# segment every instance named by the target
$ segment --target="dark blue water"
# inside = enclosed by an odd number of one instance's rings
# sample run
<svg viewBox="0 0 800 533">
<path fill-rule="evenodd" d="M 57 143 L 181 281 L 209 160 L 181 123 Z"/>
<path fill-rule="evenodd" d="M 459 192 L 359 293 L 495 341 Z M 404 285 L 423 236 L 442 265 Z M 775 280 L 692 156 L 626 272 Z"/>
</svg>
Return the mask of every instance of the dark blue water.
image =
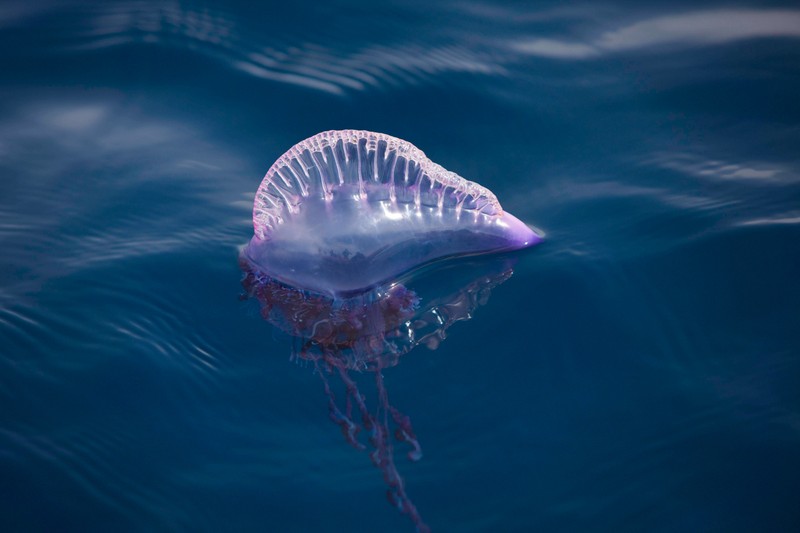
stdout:
<svg viewBox="0 0 800 533">
<path fill-rule="evenodd" d="M 366 453 L 351 448 L 328 415 L 327 397 L 312 365 L 290 360 L 294 342 L 260 317 L 258 303 L 243 299 L 237 250 L 250 239 L 252 198 L 268 166 L 295 142 L 326 129 L 356 128 L 383 132 L 411 141 L 438 163 L 493 190 L 506 209 L 546 232 L 547 242 L 518 257 L 514 272 L 468 320 L 453 324 L 435 351 L 420 345 L 382 373 L 392 404 L 411 418 L 425 456 L 418 463 L 394 457 L 410 498 L 433 531 L 796 531 L 800 529 L 800 97 L 800 11 L 790 6 L 716 2 L 579 4 L 463 1 L 370 3 L 359 1 L 278 4 L 163 2 L 82 3 L 6 1 L 0 7 L 0 507 L 0 530 L 16 531 L 411 531 L 412 522 L 386 501 L 386 485 Z M 370 398 L 373 375 L 355 375 Z"/>
</svg>

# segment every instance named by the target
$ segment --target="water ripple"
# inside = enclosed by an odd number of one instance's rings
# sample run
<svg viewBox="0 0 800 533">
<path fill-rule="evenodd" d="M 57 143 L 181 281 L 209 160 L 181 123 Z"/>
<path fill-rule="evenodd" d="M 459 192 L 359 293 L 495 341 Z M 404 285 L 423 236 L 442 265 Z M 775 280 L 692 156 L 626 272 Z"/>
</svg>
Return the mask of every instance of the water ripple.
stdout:
<svg viewBox="0 0 800 533">
<path fill-rule="evenodd" d="M 413 85 L 432 81 L 443 73 L 460 73 L 484 75 L 500 75 L 505 71 L 489 53 L 468 47 L 451 38 L 414 41 L 390 28 L 384 34 L 383 43 L 354 46 L 330 46 L 330 37 L 342 41 L 326 31 L 316 39 L 308 35 L 299 39 L 280 30 L 269 32 L 269 41 L 265 42 L 263 33 L 231 19 L 227 13 L 204 8 L 198 9 L 171 4 L 133 2 L 109 4 L 87 9 L 83 17 L 75 17 L 78 24 L 67 29 L 54 22 L 53 33 L 62 52 L 77 53 L 132 44 L 155 44 L 189 50 L 217 59 L 245 73 L 262 78 L 339 95 L 373 89 Z M 358 35 L 358 28 L 351 28 L 340 34 Z M 346 18 L 340 21 L 347 25 L 354 24 Z"/>
<path fill-rule="evenodd" d="M 59 3 L 10 1 L 0 6 L 0 29 L 7 52 L 0 62 L 11 75 L 0 89 L 0 396 L 0 468 L 28 514 L 88 521 L 98 529 L 224 529 L 234 514 L 248 524 L 277 516 L 264 502 L 307 510 L 309 497 L 326 505 L 320 527 L 343 520 L 351 494 L 380 482 L 346 450 L 325 420 L 324 399 L 311 369 L 287 367 L 288 343 L 275 341 L 256 310 L 240 304 L 236 248 L 252 235 L 252 199 L 260 176 L 286 146 L 328 124 L 364 120 L 412 131 L 468 178 L 490 181 L 508 210 L 547 229 L 548 241 L 519 263 L 512 292 L 498 291 L 495 309 L 420 362 L 392 369 L 403 404 L 422 406 L 419 429 L 431 442 L 431 460 L 416 470 L 443 524 L 501 530 L 531 530 L 529 515 L 558 517 L 561 528 L 582 530 L 566 518 L 604 516 L 612 529 L 634 513 L 670 528 L 664 501 L 693 506 L 707 495 L 685 497 L 689 485 L 715 489 L 732 501 L 764 497 L 754 505 L 790 516 L 792 490 L 739 492 L 716 483 L 697 483 L 709 467 L 727 471 L 737 486 L 783 475 L 800 433 L 796 396 L 796 234 L 800 224 L 796 124 L 797 9 L 738 8 L 677 11 L 678 6 L 553 6 L 468 0 L 390 2 L 369 13 L 352 8 L 364 2 L 207 7 L 194 2 Z M 501 487 L 494 496 L 470 491 L 478 485 Z M 726 526 L 729 507 L 707 513 Z M 755 445 L 771 459 L 747 462 Z M 465 515 L 462 494 L 475 504 Z M 466 472 L 473 483 L 452 483 Z"/>
<path fill-rule="evenodd" d="M 744 40 L 800 38 L 800 11 L 793 9 L 723 9 L 651 13 L 624 12 L 607 7 L 589 6 L 533 9 L 525 6 L 497 6 L 476 2 L 447 2 L 437 5 L 393 4 L 378 21 L 348 15 L 348 1 L 319 11 L 294 6 L 266 17 L 263 13 L 253 19 L 237 18 L 225 10 L 181 3 L 144 1 L 87 6 L 68 15 L 56 4 L 26 13 L 23 9 L 6 23 L 19 24 L 32 15 L 48 21 L 48 40 L 37 42 L 39 48 L 55 46 L 59 53 L 76 53 L 129 45 L 154 45 L 191 51 L 220 61 L 233 68 L 253 76 L 341 96 L 355 92 L 442 82 L 448 74 L 465 74 L 490 79 L 512 78 L 531 81 L 531 58 L 552 61 L 598 60 L 613 54 L 669 53 L 683 47 L 719 46 Z M 419 31 L 409 35 L 401 21 L 408 19 L 420 21 Z M 303 21 L 304 33 L 289 32 L 295 19 Z M 489 17 L 494 22 L 489 31 L 485 22 Z M 621 77 L 611 82 L 627 82 Z"/>
</svg>

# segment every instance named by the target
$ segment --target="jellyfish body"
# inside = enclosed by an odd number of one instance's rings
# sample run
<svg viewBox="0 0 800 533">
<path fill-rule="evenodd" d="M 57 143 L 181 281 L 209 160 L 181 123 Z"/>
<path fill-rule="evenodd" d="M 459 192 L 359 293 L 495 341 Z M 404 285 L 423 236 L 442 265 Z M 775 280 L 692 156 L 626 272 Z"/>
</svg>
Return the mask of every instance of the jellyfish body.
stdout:
<svg viewBox="0 0 800 533">
<path fill-rule="evenodd" d="M 322 293 L 337 295 L 357 293 L 371 289 L 392 278 L 438 259 L 520 249 L 539 243 L 542 237 L 511 214 L 504 211 L 491 191 L 442 168 L 409 143 L 387 135 L 363 131 L 345 130 L 320 133 L 295 145 L 273 164 L 257 191 L 253 211 L 254 235 L 245 251 L 247 258 L 275 278 L 290 284 Z"/>
<path fill-rule="evenodd" d="M 313 362 L 328 398 L 330 417 L 340 426 L 347 442 L 359 449 L 371 449 L 372 462 L 382 471 L 390 501 L 411 518 L 418 531 L 429 531 L 408 495 L 393 458 L 393 439 L 408 445 L 408 458 L 416 461 L 423 455 L 409 418 L 389 403 L 382 371 L 399 363 L 400 357 L 421 344 L 435 350 L 452 324 L 471 318 L 474 310 L 485 303 L 492 289 L 510 277 L 512 260 L 504 254 L 450 264 L 442 259 L 510 251 L 528 247 L 541 241 L 541 236 L 501 207 L 492 191 L 442 168 L 409 143 L 387 135 L 363 131 L 347 130 L 322 132 L 293 146 L 270 167 L 256 194 L 253 211 L 254 235 L 240 255 L 240 264 L 245 276 L 242 282 L 247 294 L 260 302 L 262 317 L 293 337 L 295 358 Z M 351 372 L 373 373 L 379 406 L 370 410 Z M 330 376 L 339 376 L 345 393 L 337 399 Z"/>
</svg>

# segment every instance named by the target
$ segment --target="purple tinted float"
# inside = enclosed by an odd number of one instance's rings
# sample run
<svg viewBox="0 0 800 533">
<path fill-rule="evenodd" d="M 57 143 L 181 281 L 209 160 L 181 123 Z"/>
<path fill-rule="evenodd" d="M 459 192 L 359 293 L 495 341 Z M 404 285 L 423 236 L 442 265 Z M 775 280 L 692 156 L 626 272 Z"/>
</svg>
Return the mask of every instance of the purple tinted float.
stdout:
<svg viewBox="0 0 800 533">
<path fill-rule="evenodd" d="M 408 142 L 383 134 L 364 131 L 344 130 L 320 133 L 295 145 L 276 161 L 265 176 L 256 194 L 253 213 L 254 235 L 244 252 L 248 259 L 275 278 L 299 287 L 327 294 L 343 294 L 363 291 L 417 267 L 445 257 L 482 254 L 526 248 L 541 241 L 541 236 L 511 214 L 504 211 L 492 192 L 445 169 L 427 158 L 424 153 Z"/>
</svg>

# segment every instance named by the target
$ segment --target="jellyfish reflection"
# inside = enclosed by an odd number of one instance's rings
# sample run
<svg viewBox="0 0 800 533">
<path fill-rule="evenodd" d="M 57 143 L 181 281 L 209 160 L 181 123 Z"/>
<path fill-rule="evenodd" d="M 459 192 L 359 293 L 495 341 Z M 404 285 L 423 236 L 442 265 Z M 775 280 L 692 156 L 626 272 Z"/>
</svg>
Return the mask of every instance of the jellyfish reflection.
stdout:
<svg viewBox="0 0 800 533">
<path fill-rule="evenodd" d="M 472 314 L 478 307 L 487 303 L 490 291 L 512 276 L 513 257 L 499 256 L 438 264 L 402 277 L 358 295 L 338 298 L 290 286 L 267 275 L 242 254 L 239 262 L 244 274 L 242 284 L 248 296 L 259 301 L 263 318 L 294 338 L 293 358 L 313 362 L 315 373 L 320 376 L 327 399 L 331 419 L 339 425 L 347 442 L 357 449 L 369 449 L 372 462 L 379 468 L 388 487 L 387 496 L 390 502 L 410 518 L 420 532 L 429 530 L 407 494 L 403 480 L 399 474 L 393 456 L 393 439 L 406 446 L 408 459 L 416 461 L 422 457 L 422 451 L 409 418 L 390 403 L 384 381 L 383 370 L 398 364 L 400 357 L 421 344 L 435 350 L 455 322 L 472 319 Z M 371 410 L 352 376 L 353 371 L 374 374 L 378 404 Z M 337 399 L 330 378 L 340 379 L 344 385 L 344 398 Z"/>
</svg>

